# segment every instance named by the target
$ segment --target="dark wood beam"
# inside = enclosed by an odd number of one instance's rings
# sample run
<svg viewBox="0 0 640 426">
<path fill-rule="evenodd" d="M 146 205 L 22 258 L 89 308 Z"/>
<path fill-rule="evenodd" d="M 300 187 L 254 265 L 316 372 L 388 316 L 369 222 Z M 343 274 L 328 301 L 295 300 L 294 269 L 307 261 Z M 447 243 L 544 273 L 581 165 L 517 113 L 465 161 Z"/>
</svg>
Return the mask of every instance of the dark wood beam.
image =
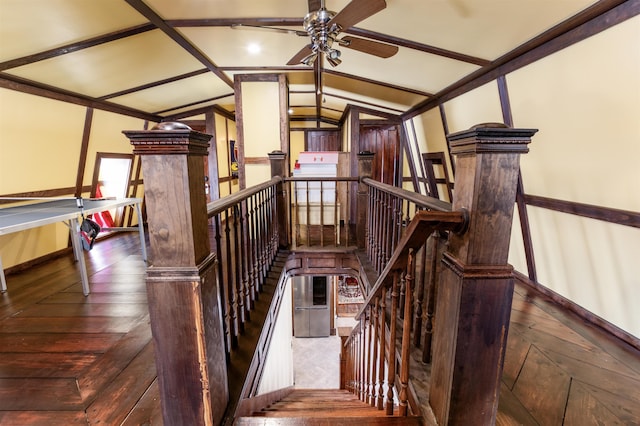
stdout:
<svg viewBox="0 0 640 426">
<path fill-rule="evenodd" d="M 187 104 L 172 107 L 169 109 L 155 112 L 159 115 L 166 112 L 173 111 L 197 105 L 201 105 L 202 103 L 215 101 L 216 100 L 234 96 L 233 92 L 215 97 L 202 100 L 195 101 Z M 173 118 L 178 115 L 182 115 L 183 117 L 187 117 L 191 115 L 199 114 L 203 112 L 202 109 L 210 108 L 212 105 L 206 105 L 192 110 L 186 111 L 172 115 Z M 189 115 L 183 115 L 187 113 Z"/>
<path fill-rule="evenodd" d="M 369 79 L 351 74 L 343 73 L 335 70 L 329 69 L 324 69 L 323 71 L 328 74 L 363 82 L 372 84 L 378 86 L 418 95 L 426 97 L 430 97 L 434 94 L 427 92 L 421 91 L 405 87 L 391 84 L 376 80 Z"/>
<path fill-rule="evenodd" d="M 574 202 L 555 199 L 540 196 L 525 194 L 524 199 L 527 205 L 543 208 L 569 214 L 595 219 L 626 226 L 640 228 L 640 213 L 636 212 L 617 209 L 598 206 Z"/>
<path fill-rule="evenodd" d="M 184 49 L 202 63 L 212 72 L 228 85 L 233 88 L 233 81 L 224 73 L 202 52 L 198 48 L 192 44 L 171 26 L 164 21 L 161 17 L 141 0 L 126 0 L 126 2 L 177 43 Z"/>
<path fill-rule="evenodd" d="M 328 92 L 325 96 L 346 100 L 346 101 L 360 104 L 364 105 L 368 105 L 372 107 L 370 110 L 373 115 L 386 116 L 394 116 L 393 114 L 373 109 L 375 108 L 384 109 L 390 111 L 396 111 L 399 115 L 403 111 L 387 107 L 356 99 L 335 94 Z"/>
<path fill-rule="evenodd" d="M 537 282 L 537 272 L 535 263 L 535 259 L 531 234 L 526 203 L 523 196 L 524 192 L 523 180 L 521 170 L 518 170 L 518 180 L 516 190 L 516 202 L 518 209 L 519 221 L 522 235 L 526 261 L 527 265 L 528 275 L 532 281 Z M 499 95 L 504 123 L 510 127 L 514 126 L 507 84 L 505 76 L 501 76 L 497 79 Z"/>
<path fill-rule="evenodd" d="M 162 117 L 135 109 L 122 106 L 111 102 L 103 101 L 83 95 L 61 89 L 0 72 L 0 87 L 21 92 L 52 99 L 120 114 L 154 122 L 162 121 Z"/>
<path fill-rule="evenodd" d="M 131 88 L 109 94 L 96 98 L 97 99 L 104 100 L 121 96 L 125 95 L 170 83 L 189 78 L 208 73 L 211 72 L 205 68 L 165 79 L 149 83 Z"/>
<path fill-rule="evenodd" d="M 394 45 L 444 57 L 481 66 L 486 66 L 492 62 L 485 59 L 475 57 L 457 52 L 428 45 L 409 40 L 396 37 L 368 30 L 353 27 L 343 31 L 346 33 L 371 39 Z"/>
<path fill-rule="evenodd" d="M 298 26 L 302 28 L 303 22 L 303 18 L 300 17 L 296 18 L 217 18 L 195 19 L 170 19 L 163 21 L 168 25 L 175 27 L 230 27 L 234 25 L 276 26 Z"/>
<path fill-rule="evenodd" d="M 86 167 L 86 163 L 91 129 L 92 126 L 93 110 L 92 108 L 87 108 L 86 113 L 84 126 L 82 139 L 81 144 L 80 157 L 78 163 L 78 169 L 77 174 L 75 196 L 79 198 L 82 194 L 82 184 L 84 179 L 84 175 Z"/>
<path fill-rule="evenodd" d="M 561 50 L 640 14 L 640 2 L 636 1 L 610 0 L 602 0 L 597 3 L 497 59 L 488 66 L 482 68 L 472 73 L 442 90 L 431 98 L 415 106 L 404 115 L 404 119 L 409 119 L 441 104 L 489 82 L 501 76 L 514 71 Z"/>
<path fill-rule="evenodd" d="M 135 35 L 155 29 L 157 28 L 150 23 L 141 25 L 109 33 L 104 35 L 85 40 L 42 52 L 18 58 L 0 63 L 0 71 L 1 71 L 60 56 L 66 54 L 76 52 L 85 49 Z"/>
</svg>

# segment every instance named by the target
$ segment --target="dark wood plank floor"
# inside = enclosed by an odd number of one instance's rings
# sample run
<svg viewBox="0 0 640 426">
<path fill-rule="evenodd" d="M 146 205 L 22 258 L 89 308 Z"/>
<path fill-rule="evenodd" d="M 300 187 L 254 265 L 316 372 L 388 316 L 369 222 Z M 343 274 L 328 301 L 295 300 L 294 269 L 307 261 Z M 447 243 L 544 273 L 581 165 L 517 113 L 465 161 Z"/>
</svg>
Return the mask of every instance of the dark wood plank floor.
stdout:
<svg viewBox="0 0 640 426">
<path fill-rule="evenodd" d="M 0 296 L 0 425 L 132 425 L 161 424 L 157 384 L 144 281 L 144 264 L 140 258 L 138 234 L 130 233 L 100 241 L 86 256 L 91 285 L 91 295 L 83 297 L 77 266 L 70 255 L 7 277 L 9 292 Z M 616 339 L 589 325 L 540 296 L 529 297 L 525 288 L 518 286 L 514 298 L 498 424 L 553 425 L 640 424 L 640 354 Z"/>
</svg>

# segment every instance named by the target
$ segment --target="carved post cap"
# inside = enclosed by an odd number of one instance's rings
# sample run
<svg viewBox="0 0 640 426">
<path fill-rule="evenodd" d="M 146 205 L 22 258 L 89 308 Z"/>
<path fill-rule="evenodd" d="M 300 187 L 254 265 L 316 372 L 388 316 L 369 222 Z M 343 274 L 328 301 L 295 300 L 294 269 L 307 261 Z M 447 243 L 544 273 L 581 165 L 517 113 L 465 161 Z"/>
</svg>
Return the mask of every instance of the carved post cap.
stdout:
<svg viewBox="0 0 640 426">
<path fill-rule="evenodd" d="M 447 136 L 451 149 L 452 154 L 491 153 L 519 153 L 523 154 L 528 152 L 527 145 L 531 142 L 531 138 L 539 129 L 529 129 L 511 128 L 501 123 L 482 123 L 474 126 L 467 130 L 451 134 Z"/>
<path fill-rule="evenodd" d="M 144 155 L 167 155 L 178 154 L 201 155 L 208 155 L 209 142 L 212 136 L 207 134 L 195 131 L 185 124 L 176 122 L 162 122 L 153 127 L 151 130 L 126 130 L 122 132 L 130 139 L 130 143 L 134 146 L 133 154 Z"/>
<path fill-rule="evenodd" d="M 286 154 L 282 151 L 278 150 L 275 150 L 267 154 L 270 159 L 282 159 L 286 158 Z"/>
</svg>

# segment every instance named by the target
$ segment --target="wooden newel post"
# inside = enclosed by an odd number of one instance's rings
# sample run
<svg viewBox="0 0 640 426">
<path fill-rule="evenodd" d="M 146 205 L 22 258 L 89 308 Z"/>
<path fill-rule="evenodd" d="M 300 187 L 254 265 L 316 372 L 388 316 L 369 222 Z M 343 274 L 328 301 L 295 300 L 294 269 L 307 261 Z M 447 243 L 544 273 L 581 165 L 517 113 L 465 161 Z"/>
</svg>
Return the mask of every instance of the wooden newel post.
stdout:
<svg viewBox="0 0 640 426">
<path fill-rule="evenodd" d="M 149 131 L 124 131 L 134 147 L 134 153 L 141 155 L 150 243 L 150 265 L 146 277 L 147 294 L 154 345 L 164 425 L 211 425 L 220 423 L 228 402 L 228 387 L 222 324 L 216 271 L 217 259 L 210 249 L 208 232 L 204 174 L 204 161 L 211 136 L 191 130 L 188 126 L 177 123 L 162 123 Z"/>
<path fill-rule="evenodd" d="M 356 218 L 356 241 L 358 249 L 364 249 L 366 246 L 366 232 L 369 203 L 368 186 L 362 182 L 362 178 L 371 178 L 372 174 L 372 168 L 374 153 L 367 151 L 357 153 L 358 157 L 358 176 L 360 180 L 358 184 L 357 193 Z"/>
<path fill-rule="evenodd" d="M 280 183 L 276 185 L 276 207 L 279 238 L 278 239 L 279 248 L 289 248 L 288 211 L 288 207 L 286 198 L 285 185 L 283 180 Z M 286 176 L 286 154 L 281 151 L 274 151 L 268 154 L 271 167 L 271 176 L 285 178 Z"/>
<path fill-rule="evenodd" d="M 495 424 L 513 292 L 512 267 L 507 264 L 514 203 L 518 176 L 520 155 L 528 152 L 527 146 L 536 129 L 516 129 L 490 124 L 477 126 L 469 130 L 448 136 L 452 153 L 457 155 L 456 186 L 452 210 L 466 209 L 469 214 L 469 228 L 465 234 L 450 234 L 448 251 L 443 256 L 443 269 L 437 296 L 430 403 L 439 424 L 458 425 L 490 425 Z"/>
</svg>

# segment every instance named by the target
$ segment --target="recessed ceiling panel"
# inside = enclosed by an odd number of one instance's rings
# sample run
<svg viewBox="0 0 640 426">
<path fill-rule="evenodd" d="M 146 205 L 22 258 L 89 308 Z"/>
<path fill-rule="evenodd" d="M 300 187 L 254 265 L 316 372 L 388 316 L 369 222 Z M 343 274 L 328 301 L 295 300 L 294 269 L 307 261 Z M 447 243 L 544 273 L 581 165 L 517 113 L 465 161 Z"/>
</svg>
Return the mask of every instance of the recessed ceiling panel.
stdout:
<svg viewBox="0 0 640 426">
<path fill-rule="evenodd" d="M 401 90 L 383 85 L 386 81 L 380 81 L 381 84 L 376 84 L 369 82 L 333 74 L 327 72 L 323 74 L 323 83 L 326 89 L 330 89 L 339 90 L 347 92 L 366 94 L 370 98 L 379 100 L 394 105 L 395 108 L 405 109 L 422 101 L 426 98 L 424 95 Z"/>
<path fill-rule="evenodd" d="M 424 53 L 419 53 L 409 48 L 400 48 L 398 54 L 386 59 L 345 48 L 342 51 L 342 63 L 335 68 L 339 72 L 356 75 L 370 80 L 389 83 L 397 86 L 429 93 L 435 93 L 452 83 L 478 69 L 479 66 L 446 58 L 440 56 Z"/>
<path fill-rule="evenodd" d="M 0 62 L 33 54 L 112 32 L 121 29 L 136 26 L 148 21 L 123 1 L 73 0 L 0 0 Z"/>
<path fill-rule="evenodd" d="M 191 19 L 252 17 L 289 17 L 302 19 L 308 11 L 308 5 L 306 0 L 261 0 L 257 1 L 235 0 L 146 0 L 146 3 L 165 19 Z"/>
<path fill-rule="evenodd" d="M 315 93 L 295 93 L 289 92 L 289 102 L 291 106 L 315 105 L 316 97 Z"/>
<path fill-rule="evenodd" d="M 490 60 L 495 59 L 596 2 L 592 0 L 520 0 L 516 1 L 494 0 L 439 0 L 435 1 L 413 0 L 389 0 L 387 8 L 363 22 L 360 27 L 386 34 Z"/>
<path fill-rule="evenodd" d="M 209 73 L 136 92 L 111 99 L 109 101 L 151 113 L 156 113 L 175 108 L 177 106 L 185 106 L 190 104 L 194 104 L 225 96 L 233 93 L 233 89 L 212 74 Z"/>
<path fill-rule="evenodd" d="M 155 30 L 75 52 L 12 69 L 6 71 L 17 76 L 93 97 L 98 97 L 204 68 L 202 64 L 159 30 Z"/>
<path fill-rule="evenodd" d="M 301 49 L 309 42 L 308 38 L 245 27 L 234 29 L 227 27 L 184 27 L 179 29 L 181 33 L 198 46 L 217 66 L 226 67 L 244 67 L 248 66 L 261 67 L 286 67 L 287 62 Z"/>
</svg>

